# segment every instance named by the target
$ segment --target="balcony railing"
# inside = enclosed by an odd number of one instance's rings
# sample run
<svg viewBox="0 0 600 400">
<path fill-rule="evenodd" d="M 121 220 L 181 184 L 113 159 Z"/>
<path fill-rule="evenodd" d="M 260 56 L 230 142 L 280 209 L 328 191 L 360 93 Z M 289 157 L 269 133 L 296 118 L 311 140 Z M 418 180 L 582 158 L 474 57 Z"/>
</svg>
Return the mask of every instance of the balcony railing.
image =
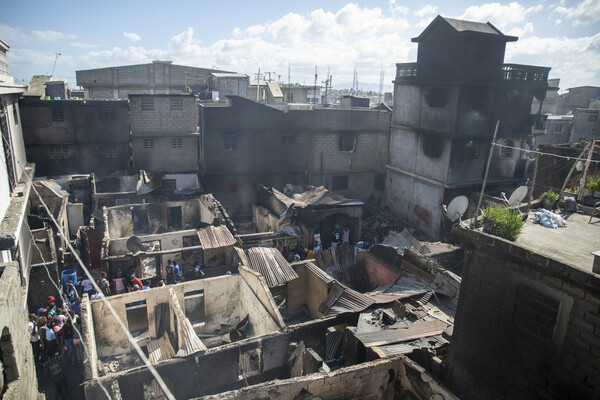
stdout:
<svg viewBox="0 0 600 400">
<path fill-rule="evenodd" d="M 548 77 L 550 67 L 541 67 L 528 65 L 512 64 L 504 64 L 501 69 L 499 77 L 499 82 L 504 83 L 531 86 L 546 86 Z M 417 63 L 396 63 L 397 70 L 396 73 L 396 81 L 413 81 L 419 79 L 419 73 Z"/>
<path fill-rule="evenodd" d="M 412 80 L 417 78 L 417 63 L 396 63 L 397 69 L 396 76 L 396 80 Z"/>
<path fill-rule="evenodd" d="M 515 64 L 504 64 L 502 68 L 502 81 L 519 82 L 531 85 L 543 85 L 547 84 L 548 74 L 551 68 L 547 67 L 543 67 Z"/>
</svg>

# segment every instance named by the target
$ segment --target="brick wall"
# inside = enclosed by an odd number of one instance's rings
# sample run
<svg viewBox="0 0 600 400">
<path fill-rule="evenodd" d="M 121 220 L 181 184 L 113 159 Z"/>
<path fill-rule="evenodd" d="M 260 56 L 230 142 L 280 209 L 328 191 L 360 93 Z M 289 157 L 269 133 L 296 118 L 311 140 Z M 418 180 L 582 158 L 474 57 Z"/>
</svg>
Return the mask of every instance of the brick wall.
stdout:
<svg viewBox="0 0 600 400">
<path fill-rule="evenodd" d="M 449 378 L 466 399 L 491 398 L 526 398 L 567 399 L 599 398 L 600 391 L 600 276 L 575 268 L 556 260 L 544 257 L 508 241 L 478 232 L 454 228 L 453 237 L 465 246 L 465 260 L 455 327 L 449 354 Z"/>
<path fill-rule="evenodd" d="M 143 169 L 147 171 L 171 173 L 181 173 L 186 172 L 195 173 L 198 169 L 198 146 L 199 134 L 193 134 L 183 135 L 171 134 L 173 135 L 159 136 L 152 135 L 144 136 L 132 136 L 133 171 Z"/>
</svg>

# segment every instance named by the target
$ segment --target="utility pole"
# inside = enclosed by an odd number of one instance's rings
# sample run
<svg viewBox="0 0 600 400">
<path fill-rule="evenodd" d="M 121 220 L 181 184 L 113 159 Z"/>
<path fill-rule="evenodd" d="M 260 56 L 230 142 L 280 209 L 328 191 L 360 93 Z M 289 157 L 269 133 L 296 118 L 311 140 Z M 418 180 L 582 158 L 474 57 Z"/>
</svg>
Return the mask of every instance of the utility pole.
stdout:
<svg viewBox="0 0 600 400">
<path fill-rule="evenodd" d="M 531 206 L 532 199 L 534 192 L 536 181 L 536 180 L 538 169 L 540 154 L 536 152 L 536 155 L 534 167 L 534 171 L 532 183 L 528 198 L 528 202 L 526 210 L 526 214 L 528 214 L 530 210 Z"/>
<path fill-rule="evenodd" d="M 259 66 L 257 77 L 257 90 L 256 101 L 259 102 L 260 84 L 260 68 Z"/>
<path fill-rule="evenodd" d="M 589 151 L 585 166 L 584 172 L 581 180 L 579 193 L 578 196 L 578 201 L 581 201 L 583 197 L 584 190 L 584 186 L 586 182 L 588 172 L 595 146 L 596 140 L 593 140 Z"/>
<path fill-rule="evenodd" d="M 291 79 L 290 68 L 290 64 L 288 60 L 288 86 L 291 86 Z"/>
<path fill-rule="evenodd" d="M 317 105 L 319 101 L 317 93 L 317 82 L 318 76 L 317 69 L 317 65 L 315 65 L 315 69 L 314 86 L 314 101 Z M 320 96 L 320 93 L 319 94 Z"/>
<path fill-rule="evenodd" d="M 385 71 L 383 68 L 383 62 L 382 60 L 381 65 L 380 79 L 379 90 L 379 94 L 378 103 L 381 104 L 382 102 L 383 91 L 383 87 L 384 81 Z"/>
<path fill-rule="evenodd" d="M 497 135 L 499 129 L 500 121 L 498 120 L 495 128 L 491 144 L 489 153 L 481 191 L 478 201 L 475 215 L 471 223 L 471 227 L 474 228 L 476 224 L 478 215 L 486 185 L 490 166 L 493 152 L 496 139 Z"/>
<path fill-rule="evenodd" d="M 328 104 L 328 100 L 327 100 L 329 84 L 330 71 L 330 67 L 328 67 L 328 71 L 327 73 L 326 80 L 321 82 L 324 83 L 325 83 L 325 92 L 323 104 Z"/>
</svg>

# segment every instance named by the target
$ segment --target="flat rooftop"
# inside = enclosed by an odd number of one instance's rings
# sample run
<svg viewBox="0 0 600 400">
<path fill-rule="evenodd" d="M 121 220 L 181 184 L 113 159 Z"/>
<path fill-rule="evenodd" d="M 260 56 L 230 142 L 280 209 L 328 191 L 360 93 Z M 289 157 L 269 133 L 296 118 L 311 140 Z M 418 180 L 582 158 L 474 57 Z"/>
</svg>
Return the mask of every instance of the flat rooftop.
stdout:
<svg viewBox="0 0 600 400">
<path fill-rule="evenodd" d="M 526 223 L 522 233 L 517 240 L 517 244 L 543 255 L 586 271 L 591 271 L 594 257 L 591 252 L 600 250 L 600 214 L 596 214 L 589 224 L 590 216 L 585 214 L 571 213 L 559 213 L 567 222 L 567 227 L 554 229 L 548 228 L 541 225 L 532 223 L 529 218 Z"/>
</svg>

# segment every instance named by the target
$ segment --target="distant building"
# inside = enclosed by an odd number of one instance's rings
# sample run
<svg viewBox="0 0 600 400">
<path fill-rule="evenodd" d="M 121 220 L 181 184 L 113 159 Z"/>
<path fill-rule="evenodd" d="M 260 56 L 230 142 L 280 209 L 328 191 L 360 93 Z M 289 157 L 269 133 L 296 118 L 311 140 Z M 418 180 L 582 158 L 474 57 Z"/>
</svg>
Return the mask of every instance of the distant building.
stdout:
<svg viewBox="0 0 600 400">
<path fill-rule="evenodd" d="M 457 20 L 437 16 L 420 35 L 412 40 L 418 43 L 417 63 L 397 64 L 394 92 L 394 102 L 386 180 L 386 203 L 394 211 L 408 219 L 409 223 L 432 237 L 438 237 L 442 224 L 441 204 L 446 204 L 457 195 L 480 190 L 489 151 L 493 152 L 487 187 L 513 182 L 523 176 L 524 167 L 519 148 L 527 148 L 534 126 L 538 129 L 543 128 L 543 119 L 530 113 L 533 98 L 544 99 L 548 87 L 547 78 L 550 68 L 511 64 L 503 64 L 506 43 L 516 41 L 517 37 L 505 35 L 491 24 Z M 507 147 L 491 147 L 491 140 L 497 120 L 501 122 L 496 143 Z"/>
<path fill-rule="evenodd" d="M 544 133 L 535 137 L 535 148 L 542 144 L 551 144 L 568 143 L 571 141 L 571 137 L 574 115 L 549 115 L 546 122 Z"/>
<path fill-rule="evenodd" d="M 577 142 L 583 139 L 591 140 L 600 138 L 600 117 L 599 119 L 600 109 L 586 108 L 577 108 L 575 111 L 573 121 L 573 128 L 569 142 Z"/>
<path fill-rule="evenodd" d="M 243 97 L 247 97 L 247 93 L 249 82 L 249 77 L 243 74 L 225 73 L 211 73 L 211 89 L 218 92 L 220 100 L 224 100 L 226 96 L 233 95 Z"/>
<path fill-rule="evenodd" d="M 314 89 L 314 86 L 300 85 L 296 84 L 292 84 L 288 85 L 287 84 L 280 86 L 284 96 L 284 103 L 308 103 L 308 93 L 310 89 Z"/>
<path fill-rule="evenodd" d="M 545 98 L 541 101 L 536 98 L 534 98 L 532 102 L 531 113 L 534 114 L 557 114 L 556 110 L 557 106 L 557 102 L 559 97 L 558 94 L 560 79 L 548 79 L 548 87 Z"/>
<path fill-rule="evenodd" d="M 340 101 L 341 106 L 346 107 L 369 107 L 370 99 L 367 97 L 359 97 L 351 95 L 342 95 Z"/>
<path fill-rule="evenodd" d="M 284 96 L 282 90 L 277 82 L 259 81 L 253 80 L 255 81 L 250 81 L 250 85 L 248 88 L 248 94 L 247 98 L 251 100 L 257 101 L 262 103 L 273 104 L 280 104 L 284 103 Z M 258 96 L 256 95 L 258 90 Z"/>
<path fill-rule="evenodd" d="M 591 100 L 600 100 L 600 87 L 590 86 L 569 88 L 567 92 L 558 96 L 557 102 L 556 113 L 557 115 L 574 114 L 577 108 L 587 108 Z"/>
<path fill-rule="evenodd" d="M 192 67 L 172 64 L 172 61 L 153 61 L 153 63 L 124 66 L 102 68 L 76 71 L 77 85 L 84 88 L 85 98 L 112 99 L 125 99 L 130 94 L 173 94 L 193 92 L 201 92 L 210 89 L 212 73 L 229 72 L 220 70 Z"/>
</svg>

